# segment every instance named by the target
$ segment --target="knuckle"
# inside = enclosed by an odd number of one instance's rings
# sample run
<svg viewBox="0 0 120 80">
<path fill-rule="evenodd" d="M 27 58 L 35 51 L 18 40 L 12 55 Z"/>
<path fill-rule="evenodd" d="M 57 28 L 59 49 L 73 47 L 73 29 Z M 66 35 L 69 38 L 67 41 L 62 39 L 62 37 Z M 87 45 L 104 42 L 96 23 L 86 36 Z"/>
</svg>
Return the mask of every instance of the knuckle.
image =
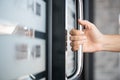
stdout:
<svg viewBox="0 0 120 80">
<path fill-rule="evenodd" d="M 70 33 L 72 36 L 75 32 L 75 29 L 71 29 Z"/>
<path fill-rule="evenodd" d="M 72 42 L 72 45 L 75 46 L 76 46 L 76 42 Z"/>
</svg>

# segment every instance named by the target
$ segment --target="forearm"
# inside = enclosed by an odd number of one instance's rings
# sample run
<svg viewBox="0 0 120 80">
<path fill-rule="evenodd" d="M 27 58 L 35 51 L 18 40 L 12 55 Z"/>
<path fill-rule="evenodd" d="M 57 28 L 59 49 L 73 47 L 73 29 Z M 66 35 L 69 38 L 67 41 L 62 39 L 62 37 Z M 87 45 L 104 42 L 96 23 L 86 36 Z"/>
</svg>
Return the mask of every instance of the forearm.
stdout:
<svg viewBox="0 0 120 80">
<path fill-rule="evenodd" d="M 104 51 L 113 51 L 120 52 L 120 35 L 104 35 L 104 36 L 101 42 L 102 43 L 101 50 Z"/>
</svg>

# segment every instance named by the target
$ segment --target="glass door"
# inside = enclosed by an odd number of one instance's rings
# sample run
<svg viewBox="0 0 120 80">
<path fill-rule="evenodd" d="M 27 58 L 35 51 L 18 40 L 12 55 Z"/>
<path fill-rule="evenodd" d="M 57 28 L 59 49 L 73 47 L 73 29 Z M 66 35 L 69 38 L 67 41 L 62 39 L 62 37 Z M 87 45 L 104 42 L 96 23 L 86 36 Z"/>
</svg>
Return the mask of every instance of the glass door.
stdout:
<svg viewBox="0 0 120 80">
<path fill-rule="evenodd" d="M 37 79 L 45 80 L 46 78 L 45 73 L 46 75 L 46 39 L 47 41 L 46 35 L 47 37 L 46 28 L 46 2 L 43 0 L 1 0 L 0 3 L 0 54 L 1 52 L 0 59 L 0 80 L 39 80 Z"/>
</svg>

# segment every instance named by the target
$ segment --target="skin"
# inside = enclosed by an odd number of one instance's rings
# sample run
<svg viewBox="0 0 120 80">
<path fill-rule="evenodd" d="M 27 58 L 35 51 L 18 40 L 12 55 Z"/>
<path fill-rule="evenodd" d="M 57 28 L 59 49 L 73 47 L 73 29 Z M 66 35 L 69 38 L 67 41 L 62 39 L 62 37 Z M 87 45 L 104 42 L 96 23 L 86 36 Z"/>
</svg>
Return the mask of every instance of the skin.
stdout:
<svg viewBox="0 0 120 80">
<path fill-rule="evenodd" d="M 77 51 L 79 49 L 79 45 L 83 45 L 83 52 L 92 52 L 105 51 L 109 51 L 113 52 L 112 51 L 116 52 L 120 52 L 120 35 L 105 35 L 100 32 L 96 27 L 95 25 L 88 21 L 84 20 L 78 20 L 79 24 L 83 26 L 84 26 L 85 29 L 82 31 L 74 29 L 73 28 L 70 32 L 71 36 L 70 37 L 71 42 L 70 45 L 72 46 L 72 50 L 75 51 Z"/>
</svg>

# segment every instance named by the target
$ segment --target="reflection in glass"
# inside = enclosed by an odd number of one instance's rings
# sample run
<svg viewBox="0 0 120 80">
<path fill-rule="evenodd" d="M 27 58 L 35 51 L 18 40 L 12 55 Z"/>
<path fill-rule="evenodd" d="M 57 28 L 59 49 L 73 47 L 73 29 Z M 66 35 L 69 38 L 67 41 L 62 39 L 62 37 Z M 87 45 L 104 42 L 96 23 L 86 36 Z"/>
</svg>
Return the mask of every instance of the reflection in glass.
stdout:
<svg viewBox="0 0 120 80">
<path fill-rule="evenodd" d="M 33 29 L 29 29 L 29 28 L 18 25 L 17 26 L 13 25 L 10 25 L 0 24 L 0 34 L 11 34 L 22 35 L 30 37 L 33 37 L 34 36 L 34 32 Z"/>
</svg>

